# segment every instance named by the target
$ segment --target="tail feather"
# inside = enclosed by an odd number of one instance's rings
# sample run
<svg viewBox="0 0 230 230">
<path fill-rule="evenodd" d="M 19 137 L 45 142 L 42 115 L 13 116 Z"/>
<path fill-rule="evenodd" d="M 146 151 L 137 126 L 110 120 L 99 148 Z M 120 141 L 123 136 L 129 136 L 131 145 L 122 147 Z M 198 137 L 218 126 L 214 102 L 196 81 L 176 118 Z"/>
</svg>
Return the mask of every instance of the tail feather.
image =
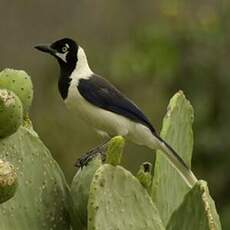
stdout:
<svg viewBox="0 0 230 230">
<path fill-rule="evenodd" d="M 165 154 L 170 163 L 177 171 L 182 177 L 189 187 L 192 188 L 193 186 L 197 181 L 197 179 L 191 170 L 186 164 L 183 160 L 169 144 L 162 139 L 162 138 L 158 136 L 160 148 Z"/>
</svg>

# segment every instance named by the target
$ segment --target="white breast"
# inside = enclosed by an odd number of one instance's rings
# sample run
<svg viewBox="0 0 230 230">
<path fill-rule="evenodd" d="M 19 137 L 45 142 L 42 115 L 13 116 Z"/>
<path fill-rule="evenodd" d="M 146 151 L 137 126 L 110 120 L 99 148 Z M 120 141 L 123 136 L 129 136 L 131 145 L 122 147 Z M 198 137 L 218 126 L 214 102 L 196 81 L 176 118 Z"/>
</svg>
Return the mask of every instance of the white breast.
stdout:
<svg viewBox="0 0 230 230">
<path fill-rule="evenodd" d="M 118 135 L 122 135 L 126 136 L 128 133 L 128 131 L 131 127 L 128 126 L 133 126 L 133 122 L 130 122 L 128 119 L 116 114 L 97 107 L 91 104 L 82 97 L 79 92 L 77 88 L 77 85 L 73 84 L 72 83 L 69 89 L 68 96 L 65 102 L 68 108 L 80 118 L 85 121 L 88 125 L 98 130 L 99 130 L 103 131 L 107 133 L 111 136 Z"/>
</svg>

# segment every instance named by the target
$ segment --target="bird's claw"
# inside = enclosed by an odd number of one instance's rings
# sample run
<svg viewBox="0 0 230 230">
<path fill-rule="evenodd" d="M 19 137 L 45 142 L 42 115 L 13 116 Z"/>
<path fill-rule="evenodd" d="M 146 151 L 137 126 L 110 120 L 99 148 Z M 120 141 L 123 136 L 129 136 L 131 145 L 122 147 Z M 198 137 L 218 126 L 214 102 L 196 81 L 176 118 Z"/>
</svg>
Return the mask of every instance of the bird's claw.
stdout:
<svg viewBox="0 0 230 230">
<path fill-rule="evenodd" d="M 106 155 L 107 145 L 100 145 L 102 146 L 97 146 L 97 147 L 90 150 L 84 154 L 76 161 L 75 166 L 78 167 L 83 168 L 83 166 L 85 166 L 93 159 L 97 156 L 100 155 L 102 161 L 105 161 L 106 157 Z"/>
</svg>

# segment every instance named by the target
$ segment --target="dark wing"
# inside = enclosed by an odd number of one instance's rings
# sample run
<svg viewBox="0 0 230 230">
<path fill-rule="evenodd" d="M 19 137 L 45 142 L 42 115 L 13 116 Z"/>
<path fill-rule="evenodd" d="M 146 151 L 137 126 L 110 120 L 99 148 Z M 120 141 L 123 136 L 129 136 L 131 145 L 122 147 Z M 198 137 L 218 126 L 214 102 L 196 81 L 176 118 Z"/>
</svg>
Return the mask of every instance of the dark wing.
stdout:
<svg viewBox="0 0 230 230">
<path fill-rule="evenodd" d="M 137 106 L 110 83 L 102 77 L 96 75 L 92 75 L 89 79 L 80 79 L 77 87 L 80 93 L 87 101 L 96 106 L 109 111 L 116 113 L 136 122 L 140 123 L 146 126 L 154 133 L 156 132 L 150 122 L 143 113 Z"/>
</svg>

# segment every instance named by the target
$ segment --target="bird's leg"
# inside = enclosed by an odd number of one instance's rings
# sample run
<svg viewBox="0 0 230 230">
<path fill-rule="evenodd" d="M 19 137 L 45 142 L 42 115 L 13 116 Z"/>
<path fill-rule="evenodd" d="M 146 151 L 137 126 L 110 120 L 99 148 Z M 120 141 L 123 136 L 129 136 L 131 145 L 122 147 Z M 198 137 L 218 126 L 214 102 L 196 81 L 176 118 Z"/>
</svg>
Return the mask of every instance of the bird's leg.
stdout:
<svg viewBox="0 0 230 230">
<path fill-rule="evenodd" d="M 93 158 L 100 154 L 103 162 L 104 160 L 105 162 L 106 156 L 107 144 L 109 141 L 110 140 L 106 140 L 106 141 L 99 145 L 94 148 L 91 149 L 80 157 L 76 162 L 75 165 L 77 167 L 81 167 L 82 169 L 82 167 L 87 165 Z"/>
</svg>

